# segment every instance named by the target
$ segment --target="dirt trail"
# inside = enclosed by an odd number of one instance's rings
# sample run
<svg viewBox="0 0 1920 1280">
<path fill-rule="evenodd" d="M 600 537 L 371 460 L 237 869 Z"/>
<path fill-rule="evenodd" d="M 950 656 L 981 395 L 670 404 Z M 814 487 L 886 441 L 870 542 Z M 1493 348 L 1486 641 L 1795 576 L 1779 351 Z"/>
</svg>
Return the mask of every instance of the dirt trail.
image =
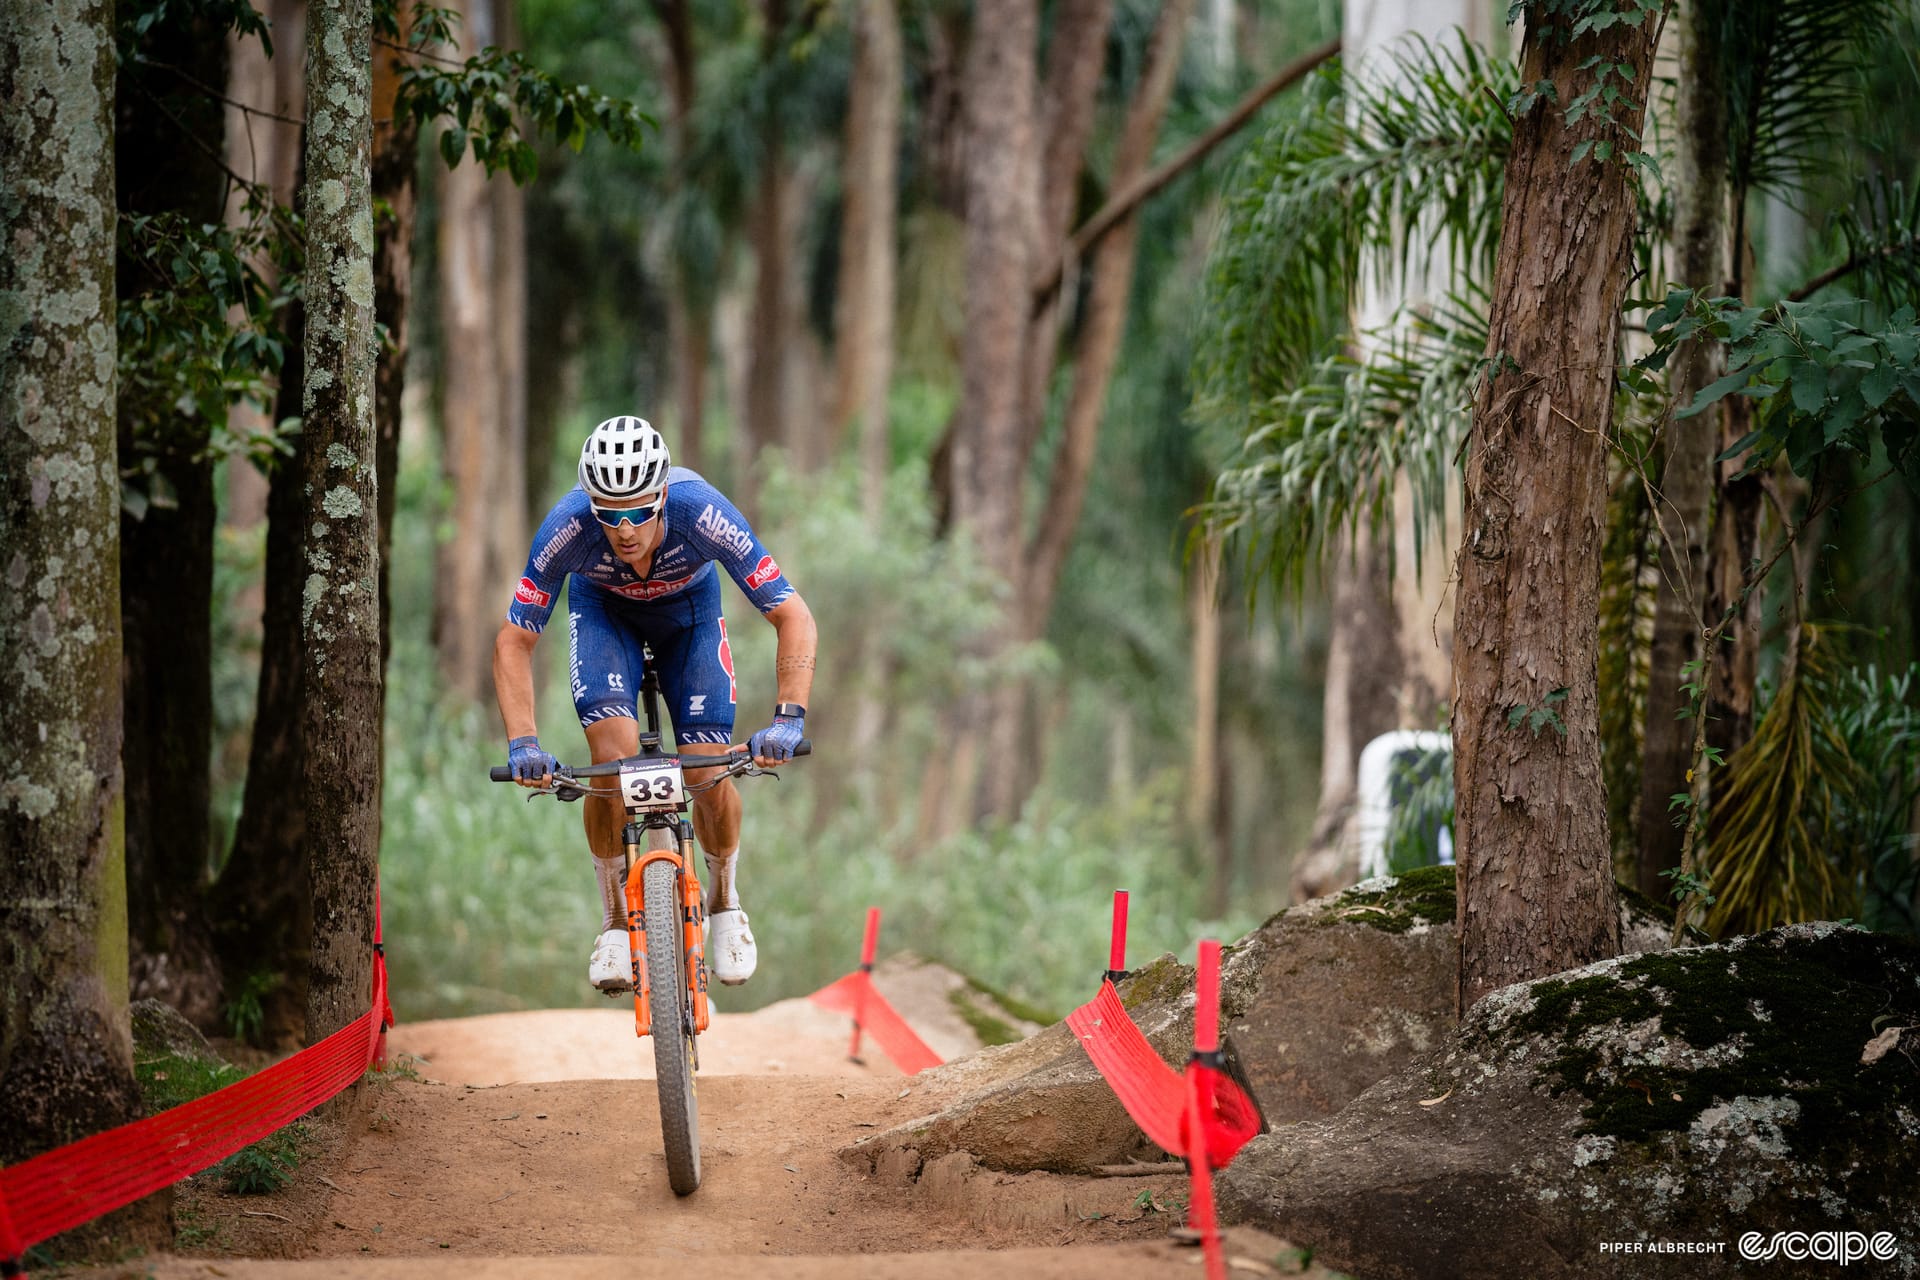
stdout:
<svg viewBox="0 0 1920 1280">
<path fill-rule="evenodd" d="M 302 1167 L 301 1186 L 272 1197 L 234 1197 L 199 1188 L 185 1199 L 211 1258 L 144 1258 L 136 1274 L 165 1280 L 437 1277 L 630 1277 L 649 1260 L 690 1259 L 705 1273 L 780 1280 L 913 1278 L 967 1280 L 1105 1280 L 1198 1275 L 1198 1252 L 1168 1240 L 1185 1196 L 1185 1177 L 1096 1179 L 947 1168 L 909 1185 L 882 1185 L 837 1158 L 837 1150 L 860 1136 L 938 1109 L 942 1087 L 904 1078 L 875 1050 L 864 1067 L 846 1060 L 848 1022 L 794 1000 L 751 1014 L 719 1014 L 699 1045 L 703 1187 L 685 1199 L 668 1189 L 647 1045 L 633 1036 L 630 1009 L 519 1013 L 399 1027 L 390 1049 L 417 1057 L 418 1080 L 394 1079 L 364 1089 L 362 1131 Z M 1283 1243 L 1250 1231 L 1230 1237 L 1239 1275 L 1292 1273 Z"/>
</svg>

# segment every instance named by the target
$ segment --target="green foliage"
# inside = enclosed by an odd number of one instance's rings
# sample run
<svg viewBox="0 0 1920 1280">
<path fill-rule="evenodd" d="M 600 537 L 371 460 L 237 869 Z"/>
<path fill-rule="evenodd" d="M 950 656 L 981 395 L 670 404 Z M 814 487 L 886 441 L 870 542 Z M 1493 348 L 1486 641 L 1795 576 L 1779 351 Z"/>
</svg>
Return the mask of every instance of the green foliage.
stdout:
<svg viewBox="0 0 1920 1280">
<path fill-rule="evenodd" d="M 135 1079 L 147 1112 L 153 1114 L 184 1104 L 244 1078 L 246 1073 L 231 1064 L 199 1056 L 168 1053 L 135 1062 Z"/>
<path fill-rule="evenodd" d="M 1299 584 L 1306 569 L 1322 559 L 1341 534 L 1363 526 L 1379 530 L 1392 519 L 1396 485 L 1405 476 L 1412 494 L 1415 559 L 1422 555 L 1425 537 L 1441 528 L 1453 484 L 1453 464 L 1468 427 L 1473 379 L 1486 345 L 1483 299 L 1475 293 L 1368 336 L 1362 357 L 1340 352 L 1320 360 L 1294 388 L 1268 402 L 1234 458 L 1221 470 L 1205 517 L 1218 533 L 1244 540 L 1249 558 L 1283 581 Z"/>
<path fill-rule="evenodd" d="M 396 110 L 410 115 L 422 126 L 445 122 L 437 145 L 448 168 L 457 167 L 468 150 L 489 174 L 505 169 L 518 186 L 531 182 L 539 172 L 537 152 L 521 131 L 521 120 L 577 153 L 595 133 L 628 150 L 637 150 L 655 121 L 632 102 L 602 94 L 584 85 L 562 83 L 533 64 L 524 53 L 489 46 L 451 67 L 438 66 L 424 54 L 425 45 L 448 35 L 447 11 L 425 9 L 426 17 L 412 26 L 406 48 L 417 57 L 401 73 Z"/>
<path fill-rule="evenodd" d="M 1861 919 L 1866 928 L 1920 935 L 1920 839 L 1911 828 L 1915 804 L 1920 802 L 1920 663 L 1899 674 L 1881 675 L 1874 666 L 1854 667 L 1839 676 L 1835 684 L 1833 717 L 1853 767 L 1853 784 L 1835 791 L 1837 836 L 1841 846 L 1855 850 L 1864 868 Z"/>
<path fill-rule="evenodd" d="M 269 971 L 256 971 L 246 975 L 233 989 L 222 1010 L 233 1037 L 242 1041 L 250 1041 L 259 1030 L 264 1018 L 263 999 L 280 986 L 282 975 Z"/>
<path fill-rule="evenodd" d="M 1234 180 L 1225 226 L 1211 268 L 1205 338 L 1197 378 L 1214 412 L 1259 417 L 1295 376 L 1340 341 L 1363 259 L 1371 263 L 1388 290 L 1407 279 L 1413 264 L 1430 262 L 1435 244 L 1444 246 L 1452 276 L 1431 282 L 1440 293 L 1491 275 L 1512 125 L 1500 103 L 1517 87 L 1513 68 L 1463 40 L 1441 44 L 1411 43 L 1389 56 L 1377 77 L 1344 66 L 1322 71 L 1310 80 L 1300 114 L 1261 139 Z"/>
<path fill-rule="evenodd" d="M 139 60 L 140 42 L 154 31 L 169 26 L 186 27 L 204 23 L 213 33 L 230 31 L 242 38 L 258 38 L 268 54 L 272 55 L 270 24 L 247 0 L 124 0 L 115 6 L 114 15 L 119 57 L 123 64 Z"/>
<path fill-rule="evenodd" d="M 270 1194 L 291 1185 L 293 1170 L 299 1165 L 300 1153 L 297 1142 L 283 1131 L 237 1152 L 217 1166 L 225 1189 L 235 1194 L 248 1195 Z"/>
<path fill-rule="evenodd" d="M 153 1114 L 191 1102 L 245 1078 L 249 1074 L 234 1065 L 199 1057 L 168 1054 L 135 1063 L 135 1078 L 148 1114 Z M 305 1125 L 297 1122 L 263 1137 L 213 1167 L 226 1189 L 237 1194 L 266 1194 L 285 1188 L 301 1159 L 308 1134 Z"/>
<path fill-rule="evenodd" d="M 1542 703 L 1538 707 L 1524 703 L 1516 704 L 1508 709 L 1507 725 L 1510 730 L 1523 726 L 1531 730 L 1533 738 L 1537 739 L 1542 729 L 1551 726 L 1563 739 L 1567 732 L 1565 723 L 1554 709 L 1554 704 L 1564 700 L 1570 690 L 1562 686 L 1548 693 Z"/>
<path fill-rule="evenodd" d="M 1712 906 L 1717 898 L 1710 892 L 1708 881 L 1696 873 L 1673 867 L 1662 870 L 1659 875 L 1670 880 L 1671 886 L 1670 896 L 1677 902 L 1691 899 L 1704 906 Z"/>
<path fill-rule="evenodd" d="M 1737 194 L 1754 189 L 1788 192 L 1803 189 L 1810 176 L 1833 163 L 1835 121 L 1844 120 L 1858 100 L 1864 56 L 1883 36 L 1894 13 L 1905 6 L 1901 0 L 1772 0 L 1768 3 L 1731 3 L 1717 7 L 1725 23 L 1718 39 L 1724 55 L 1720 67 L 1728 109 L 1730 174 Z"/>
<path fill-rule="evenodd" d="M 1423 753 L 1413 760 L 1397 762 L 1390 786 L 1393 802 L 1384 850 L 1388 874 L 1399 876 L 1435 863 L 1437 833 L 1443 828 L 1452 830 L 1455 819 L 1455 796 L 1451 746 Z"/>
<path fill-rule="evenodd" d="M 1728 344 L 1727 374 L 1701 392 L 1678 416 L 1690 418 L 1732 393 L 1756 399 L 1755 429 L 1722 456 L 1746 456 L 1746 472 L 1763 470 L 1784 452 L 1796 474 L 1813 478 L 1839 454 L 1871 457 L 1876 442 L 1911 485 L 1920 491 L 1920 329 L 1914 307 L 1903 307 L 1878 328 L 1856 324 L 1862 304 L 1852 297 L 1820 303 L 1784 302 L 1773 308 L 1752 308 L 1737 299 L 1677 288 L 1651 310 L 1646 323 L 1656 349 L 1637 363 L 1641 368 L 1660 369 L 1681 341 L 1703 333 Z"/>
<path fill-rule="evenodd" d="M 245 454 L 263 462 L 289 447 L 276 437 L 230 434 L 228 410 L 245 398 L 266 406 L 286 354 L 279 316 L 298 288 L 298 225 L 287 212 L 254 202 L 248 204 L 249 220 L 239 228 L 197 223 L 177 213 L 122 216 L 119 226 L 120 273 L 133 287 L 123 287 L 117 306 L 119 414 L 132 428 L 135 454 L 121 459 L 123 505 L 138 519 L 150 504 L 165 507 L 173 502 L 171 487 L 157 468 L 155 449 L 190 423 L 205 451 L 214 455 Z"/>
</svg>

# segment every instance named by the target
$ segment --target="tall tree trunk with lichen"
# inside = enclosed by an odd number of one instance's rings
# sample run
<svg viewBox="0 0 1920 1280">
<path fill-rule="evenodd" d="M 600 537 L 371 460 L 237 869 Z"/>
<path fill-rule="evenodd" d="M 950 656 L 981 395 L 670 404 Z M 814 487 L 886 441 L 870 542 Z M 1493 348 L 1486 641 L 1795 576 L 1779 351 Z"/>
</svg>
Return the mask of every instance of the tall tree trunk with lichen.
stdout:
<svg viewBox="0 0 1920 1280">
<path fill-rule="evenodd" d="M 316 1041 L 364 1013 L 368 998 L 379 820 L 378 791 L 381 690 L 374 403 L 375 389 L 370 0 L 313 7 L 307 54 L 307 101 L 327 106 L 310 112 L 305 200 L 307 240 L 304 434 L 302 448 L 307 504 L 307 577 L 303 589 L 305 721 L 308 764 L 304 785 L 314 917 L 308 1009 L 308 1035 Z"/>
<path fill-rule="evenodd" d="M 1688 703 L 1681 690 L 1688 664 L 1698 659 L 1705 626 L 1706 568 L 1720 413 L 1668 422 L 1656 511 L 1660 533 L 1660 568 L 1648 669 L 1638 821 L 1636 883 L 1641 892 L 1660 900 L 1669 896 L 1662 872 L 1679 866 L 1683 831 L 1672 822 L 1671 796 L 1689 790 L 1693 723 L 1679 716 Z M 1727 101 L 1720 67 L 1725 54 L 1720 43 L 1728 0 L 1683 0 L 1676 11 L 1679 67 L 1676 79 L 1676 150 L 1671 188 L 1675 206 L 1671 278 L 1678 284 L 1721 292 L 1730 282 Z M 1671 400 L 1683 406 L 1721 374 L 1718 343 L 1705 338 L 1684 344 L 1670 363 Z"/>
<path fill-rule="evenodd" d="M 97 3 L 0 9 L 0 79 L 8 103 L 0 119 L 0 377 L 0 567 L 16 605 L 0 619 L 0 663 L 8 688 L 0 703 L 0 738 L 12 748 L 0 779 L 0 1123 L 0 1163 L 10 1164 L 132 1119 L 142 1109 L 133 1069 L 129 1020 L 121 749 L 119 514 L 115 416 L 114 34 L 111 5 Z M 146 1244 L 161 1243 L 167 1201 L 155 1198 L 111 1224 Z"/>
<path fill-rule="evenodd" d="M 1631 100 L 1648 82 L 1658 23 L 1654 16 L 1575 36 L 1575 15 L 1537 3 L 1528 6 L 1521 82 L 1553 85 L 1518 118 L 1506 175 L 1502 229 L 1489 317 L 1488 372 L 1476 394 L 1470 438 L 1454 649 L 1455 695 L 1453 720 L 1458 864 L 1459 1007 L 1463 1010 L 1492 989 L 1615 955 L 1619 934 L 1600 761 L 1596 676 L 1600 555 L 1618 337 L 1636 210 L 1627 153 L 1637 148 L 1645 104 Z M 1570 123 L 1566 106 L 1593 86 L 1596 67 L 1620 78 L 1616 120 L 1592 111 Z"/>
</svg>

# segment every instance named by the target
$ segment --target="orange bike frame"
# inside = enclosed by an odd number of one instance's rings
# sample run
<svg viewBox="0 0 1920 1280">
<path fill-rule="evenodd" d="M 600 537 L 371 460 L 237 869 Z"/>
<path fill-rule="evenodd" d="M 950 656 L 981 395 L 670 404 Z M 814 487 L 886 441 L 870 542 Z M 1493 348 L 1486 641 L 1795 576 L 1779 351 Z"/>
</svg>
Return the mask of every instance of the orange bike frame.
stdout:
<svg viewBox="0 0 1920 1280">
<path fill-rule="evenodd" d="M 698 877 L 688 871 L 688 863 L 679 850 L 650 850 L 637 857 L 629 870 L 626 887 L 629 941 L 632 956 L 636 1017 L 636 1036 L 650 1035 L 650 975 L 646 961 L 647 952 L 644 907 L 643 869 L 656 861 L 672 863 L 681 894 L 682 938 L 696 1033 L 707 1031 L 710 1020 L 707 973 L 704 963 L 704 909 Z"/>
</svg>

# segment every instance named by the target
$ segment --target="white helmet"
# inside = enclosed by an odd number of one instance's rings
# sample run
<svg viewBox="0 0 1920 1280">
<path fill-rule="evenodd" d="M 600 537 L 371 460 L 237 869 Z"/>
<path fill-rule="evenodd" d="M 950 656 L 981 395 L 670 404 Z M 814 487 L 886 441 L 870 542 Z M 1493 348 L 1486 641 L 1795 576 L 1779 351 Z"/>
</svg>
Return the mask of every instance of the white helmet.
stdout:
<svg viewBox="0 0 1920 1280">
<path fill-rule="evenodd" d="M 658 492 L 666 483 L 671 460 L 664 438 L 644 418 L 621 415 L 604 421 L 596 426 L 583 446 L 578 469 L 579 483 L 593 502 L 606 504 L 623 503 Z"/>
</svg>

